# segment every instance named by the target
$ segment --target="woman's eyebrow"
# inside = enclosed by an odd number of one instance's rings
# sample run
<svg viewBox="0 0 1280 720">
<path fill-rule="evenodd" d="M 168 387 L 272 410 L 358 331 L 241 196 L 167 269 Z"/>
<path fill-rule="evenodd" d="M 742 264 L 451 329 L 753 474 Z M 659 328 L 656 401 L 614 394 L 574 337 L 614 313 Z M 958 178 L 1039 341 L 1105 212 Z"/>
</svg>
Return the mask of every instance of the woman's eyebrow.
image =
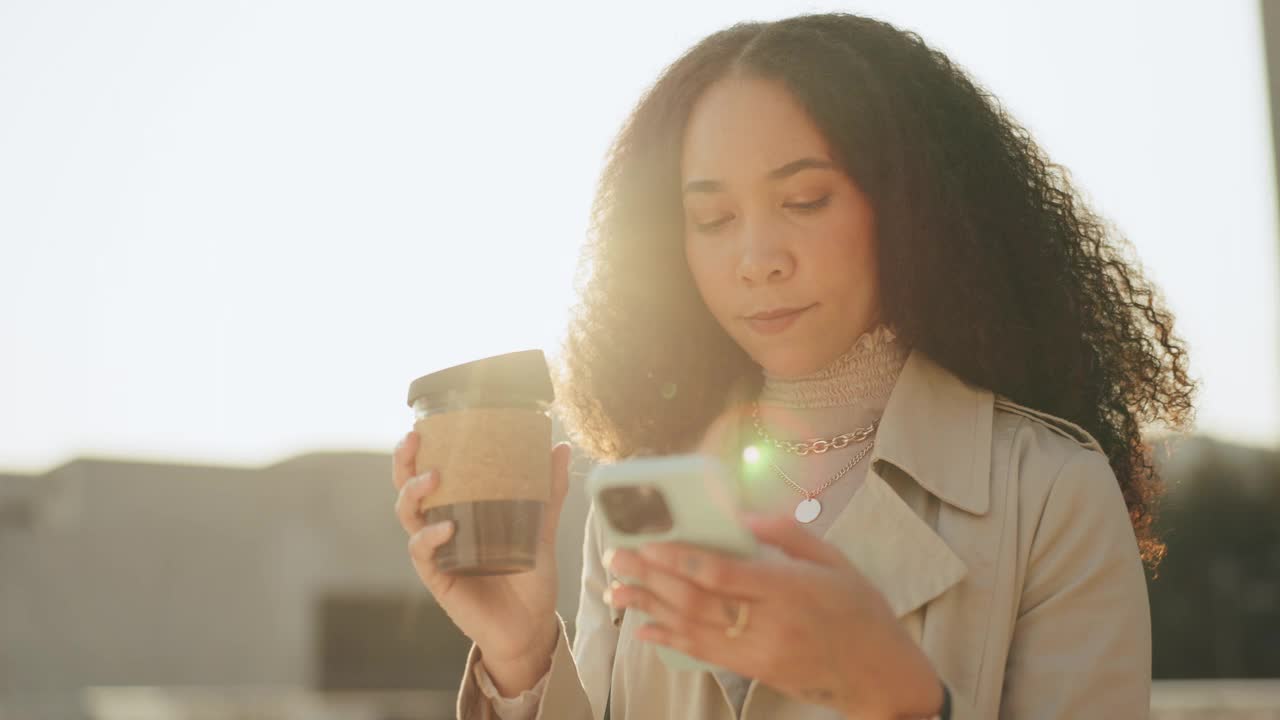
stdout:
<svg viewBox="0 0 1280 720">
<path fill-rule="evenodd" d="M 827 169 L 832 169 L 835 165 L 827 159 L 812 157 L 805 157 L 785 164 L 767 173 L 765 179 L 772 181 L 777 181 L 795 174 L 803 170 L 812 168 Z M 697 192 L 716 192 L 724 190 L 724 184 L 717 180 L 698 179 L 687 182 L 684 188 L 684 193 Z"/>
</svg>

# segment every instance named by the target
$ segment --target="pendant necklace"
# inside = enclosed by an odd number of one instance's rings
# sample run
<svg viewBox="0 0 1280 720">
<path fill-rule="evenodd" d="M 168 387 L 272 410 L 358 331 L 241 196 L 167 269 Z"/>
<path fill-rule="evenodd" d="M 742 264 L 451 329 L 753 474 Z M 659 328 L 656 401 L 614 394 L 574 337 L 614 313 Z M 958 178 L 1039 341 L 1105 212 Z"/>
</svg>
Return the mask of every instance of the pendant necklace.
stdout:
<svg viewBox="0 0 1280 720">
<path fill-rule="evenodd" d="M 822 510 L 822 506 L 817 496 L 856 465 L 871 449 L 875 440 L 871 440 L 856 456 L 831 478 L 819 488 L 810 492 L 794 482 L 775 464 L 770 462 L 771 467 L 792 487 L 806 497 L 797 504 L 794 513 L 797 520 L 802 523 L 811 523 L 818 517 Z"/>
<path fill-rule="evenodd" d="M 848 443 L 869 440 L 868 444 L 857 453 L 854 458 L 818 489 L 810 492 L 794 482 L 775 464 L 770 462 L 771 467 L 792 487 L 806 497 L 796 505 L 794 514 L 797 520 L 806 524 L 814 521 L 823 510 L 817 496 L 851 469 L 870 451 L 874 444 L 872 437 L 878 428 L 879 418 L 870 425 L 835 437 L 830 440 L 820 439 L 797 443 L 782 441 L 772 438 L 764 428 L 759 415 L 759 403 L 754 403 L 752 416 L 757 433 L 775 447 L 789 453 L 804 456 L 811 453 L 820 454 L 836 449 L 847 447 Z"/>
</svg>

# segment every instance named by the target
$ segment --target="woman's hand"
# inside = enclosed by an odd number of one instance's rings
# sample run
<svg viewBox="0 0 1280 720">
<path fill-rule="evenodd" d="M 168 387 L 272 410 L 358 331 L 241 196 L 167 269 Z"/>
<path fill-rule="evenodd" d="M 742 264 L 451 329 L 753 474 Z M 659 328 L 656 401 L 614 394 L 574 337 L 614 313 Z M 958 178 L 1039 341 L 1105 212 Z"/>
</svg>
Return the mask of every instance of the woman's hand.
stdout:
<svg viewBox="0 0 1280 720">
<path fill-rule="evenodd" d="M 558 635 L 556 620 L 557 570 L 555 547 L 558 521 L 567 489 L 571 449 L 568 443 L 557 444 L 550 452 L 552 487 L 551 497 L 545 508 L 536 556 L 536 570 L 516 574 L 487 576 L 456 576 L 438 571 L 433 560 L 434 550 L 450 538 L 454 529 L 449 521 L 427 526 L 419 509 L 422 500 L 443 482 L 449 482 L 433 468 L 415 468 L 419 437 L 411 430 L 394 450 L 392 479 L 398 495 L 395 505 L 395 514 L 409 538 L 408 551 L 419 578 L 458 628 L 479 646 L 487 668 L 529 666 L 529 673 L 512 673 L 537 678 L 548 663 Z"/>
<path fill-rule="evenodd" d="M 798 526 L 790 515 L 743 517 L 760 541 L 780 547 L 786 557 L 744 559 L 682 543 L 649 543 L 635 552 L 617 548 L 609 562 L 611 572 L 636 579 L 636 585 L 615 584 L 608 594 L 616 607 L 636 607 L 653 618 L 636 632 L 637 639 L 659 643 L 762 682 L 793 698 L 837 709 L 847 717 L 870 720 L 929 717 L 942 706 L 942 684 L 926 655 L 901 626 L 883 595 L 850 563 L 840 550 Z M 729 638 L 724 630 L 733 624 L 738 601 L 750 603 L 747 627 L 739 637 Z"/>
</svg>

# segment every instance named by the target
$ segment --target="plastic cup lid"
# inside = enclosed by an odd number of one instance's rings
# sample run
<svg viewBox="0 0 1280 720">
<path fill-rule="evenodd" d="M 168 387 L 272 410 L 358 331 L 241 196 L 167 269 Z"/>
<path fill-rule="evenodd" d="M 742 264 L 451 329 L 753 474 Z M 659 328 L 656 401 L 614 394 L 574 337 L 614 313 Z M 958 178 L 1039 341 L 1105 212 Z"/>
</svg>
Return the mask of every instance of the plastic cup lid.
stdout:
<svg viewBox="0 0 1280 720">
<path fill-rule="evenodd" d="M 411 408 L 417 399 L 457 391 L 483 391 L 486 395 L 508 396 L 521 399 L 543 400 L 549 403 L 554 401 L 554 393 L 544 353 L 541 349 L 530 349 L 483 358 L 456 365 L 421 376 L 411 383 L 408 394 L 408 404 Z"/>
</svg>

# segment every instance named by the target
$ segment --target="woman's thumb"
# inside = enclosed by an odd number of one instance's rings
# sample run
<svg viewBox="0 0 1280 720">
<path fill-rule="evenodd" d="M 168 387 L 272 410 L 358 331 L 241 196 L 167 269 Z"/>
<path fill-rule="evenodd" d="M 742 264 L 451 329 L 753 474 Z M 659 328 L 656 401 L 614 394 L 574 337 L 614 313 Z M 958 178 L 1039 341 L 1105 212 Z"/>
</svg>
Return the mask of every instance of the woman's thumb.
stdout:
<svg viewBox="0 0 1280 720">
<path fill-rule="evenodd" d="M 571 445 L 567 442 L 560 442 L 551 449 L 551 482 L 550 495 L 544 511 L 541 534 L 543 542 L 554 546 L 560 514 L 568 491 L 569 483 L 568 474 L 571 457 Z"/>
</svg>

